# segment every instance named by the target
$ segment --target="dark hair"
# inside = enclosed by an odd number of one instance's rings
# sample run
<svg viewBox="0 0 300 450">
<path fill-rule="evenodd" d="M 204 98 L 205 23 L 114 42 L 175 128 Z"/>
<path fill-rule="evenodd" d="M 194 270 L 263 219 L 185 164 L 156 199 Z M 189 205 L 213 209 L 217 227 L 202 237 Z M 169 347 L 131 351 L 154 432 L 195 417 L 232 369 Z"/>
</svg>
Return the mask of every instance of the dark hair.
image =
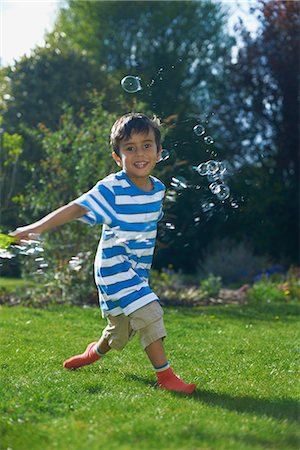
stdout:
<svg viewBox="0 0 300 450">
<path fill-rule="evenodd" d="M 119 146 L 121 141 L 124 140 L 129 139 L 133 131 L 134 132 L 143 134 L 153 130 L 155 137 L 155 141 L 158 149 L 160 148 L 161 142 L 161 135 L 159 127 L 160 123 L 159 119 L 155 117 L 152 120 L 145 115 L 141 113 L 128 113 L 119 118 L 113 125 L 111 130 L 110 139 L 110 143 L 112 146 L 114 151 L 119 155 Z"/>
</svg>

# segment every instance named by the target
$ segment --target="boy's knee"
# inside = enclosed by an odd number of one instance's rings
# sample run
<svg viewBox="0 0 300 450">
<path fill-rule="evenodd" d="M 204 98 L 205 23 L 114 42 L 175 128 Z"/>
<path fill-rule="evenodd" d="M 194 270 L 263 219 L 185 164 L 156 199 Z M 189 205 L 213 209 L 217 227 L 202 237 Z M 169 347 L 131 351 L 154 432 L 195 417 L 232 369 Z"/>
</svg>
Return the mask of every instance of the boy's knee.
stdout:
<svg viewBox="0 0 300 450">
<path fill-rule="evenodd" d="M 131 329 L 129 321 L 126 316 L 122 315 L 123 316 L 110 317 L 108 326 L 103 331 L 102 335 L 108 342 L 109 346 L 113 349 L 120 351 L 125 348 L 129 340 L 131 340 L 135 332 Z"/>
<path fill-rule="evenodd" d="M 163 319 L 162 318 L 150 324 L 146 327 L 140 330 L 139 331 L 141 344 L 144 350 L 150 345 L 154 342 L 160 339 L 162 339 L 163 340 L 166 336 L 166 332 Z"/>
<path fill-rule="evenodd" d="M 128 338 L 127 340 L 122 339 L 124 340 L 114 339 L 113 338 L 109 340 L 108 339 L 109 345 L 111 348 L 116 350 L 119 351 L 123 350 L 126 346 L 128 342 Z"/>
</svg>

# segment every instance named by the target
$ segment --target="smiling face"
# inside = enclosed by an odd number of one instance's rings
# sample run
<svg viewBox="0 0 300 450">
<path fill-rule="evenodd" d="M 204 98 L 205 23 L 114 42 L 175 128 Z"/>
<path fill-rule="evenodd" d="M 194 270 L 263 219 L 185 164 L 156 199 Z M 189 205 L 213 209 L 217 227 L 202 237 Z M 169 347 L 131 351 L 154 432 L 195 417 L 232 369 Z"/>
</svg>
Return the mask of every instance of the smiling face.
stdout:
<svg viewBox="0 0 300 450">
<path fill-rule="evenodd" d="M 114 152 L 112 154 L 113 158 L 120 167 L 122 167 L 129 179 L 140 188 L 147 190 L 152 190 L 152 185 L 149 176 L 160 157 L 161 147 L 157 148 L 154 131 L 150 128 L 149 131 L 145 133 L 138 133 L 132 132 L 130 136 L 120 142 L 119 151 L 119 155 Z"/>
</svg>

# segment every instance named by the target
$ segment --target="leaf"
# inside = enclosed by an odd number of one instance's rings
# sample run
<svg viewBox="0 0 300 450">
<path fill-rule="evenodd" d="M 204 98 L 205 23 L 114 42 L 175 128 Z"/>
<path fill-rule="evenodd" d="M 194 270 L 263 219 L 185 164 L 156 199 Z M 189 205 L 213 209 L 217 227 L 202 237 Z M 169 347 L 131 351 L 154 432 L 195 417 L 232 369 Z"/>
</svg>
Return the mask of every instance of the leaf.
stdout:
<svg viewBox="0 0 300 450">
<path fill-rule="evenodd" d="M 11 244 L 12 244 L 18 241 L 18 238 L 13 237 L 6 234 L 1 234 L 0 232 L 0 248 L 1 250 L 5 250 L 9 248 Z"/>
</svg>

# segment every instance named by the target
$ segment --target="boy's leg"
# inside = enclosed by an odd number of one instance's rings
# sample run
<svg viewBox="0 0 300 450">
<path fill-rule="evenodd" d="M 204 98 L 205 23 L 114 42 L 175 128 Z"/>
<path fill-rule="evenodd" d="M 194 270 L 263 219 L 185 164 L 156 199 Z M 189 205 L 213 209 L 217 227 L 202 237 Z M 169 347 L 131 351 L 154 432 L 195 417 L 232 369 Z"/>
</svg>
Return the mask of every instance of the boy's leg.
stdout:
<svg viewBox="0 0 300 450">
<path fill-rule="evenodd" d="M 68 369 L 75 369 L 92 363 L 98 360 L 111 349 L 106 338 L 101 337 L 99 341 L 90 343 L 87 347 L 84 353 L 74 356 L 70 358 L 63 363 L 63 366 Z"/>
<path fill-rule="evenodd" d="M 167 361 L 165 353 L 162 339 L 160 339 L 155 341 L 145 348 L 145 352 L 146 352 L 156 372 L 157 379 L 159 387 L 163 389 L 191 394 L 196 388 L 196 384 L 190 384 L 186 383 L 179 378 L 173 371 L 169 365 Z"/>
<path fill-rule="evenodd" d="M 108 316 L 108 325 L 103 331 L 101 338 L 98 342 L 94 342 L 88 345 L 84 353 L 75 356 L 64 362 L 64 368 L 73 369 L 90 364 L 98 360 L 112 348 L 120 350 L 125 347 L 130 337 L 129 335 L 131 330 L 129 326 L 129 319 L 122 314 L 118 316 Z"/>
</svg>

